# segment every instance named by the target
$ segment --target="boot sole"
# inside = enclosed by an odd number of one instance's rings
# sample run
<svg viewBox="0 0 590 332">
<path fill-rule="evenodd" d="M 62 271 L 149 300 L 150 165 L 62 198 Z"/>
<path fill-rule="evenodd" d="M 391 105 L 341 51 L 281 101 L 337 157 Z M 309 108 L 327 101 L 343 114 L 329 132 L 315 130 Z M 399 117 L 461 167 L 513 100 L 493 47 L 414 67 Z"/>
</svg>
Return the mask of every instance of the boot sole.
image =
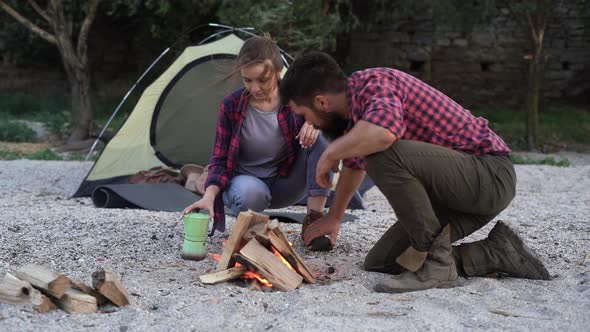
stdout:
<svg viewBox="0 0 590 332">
<path fill-rule="evenodd" d="M 514 248 L 536 269 L 538 274 L 541 277 L 528 277 L 526 278 L 533 279 L 550 280 L 550 275 L 540 258 L 534 251 L 525 244 L 521 237 L 512 230 L 507 224 L 500 220 L 495 227 L 498 227 L 498 232 L 506 236 Z"/>
</svg>

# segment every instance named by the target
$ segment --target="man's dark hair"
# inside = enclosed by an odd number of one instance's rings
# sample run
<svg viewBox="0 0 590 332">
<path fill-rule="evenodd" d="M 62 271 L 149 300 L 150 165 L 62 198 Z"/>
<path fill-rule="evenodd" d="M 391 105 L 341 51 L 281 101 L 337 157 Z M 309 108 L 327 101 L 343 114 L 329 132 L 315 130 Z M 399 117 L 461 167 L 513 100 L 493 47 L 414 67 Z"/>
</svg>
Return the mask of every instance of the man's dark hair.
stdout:
<svg viewBox="0 0 590 332">
<path fill-rule="evenodd" d="M 346 90 L 347 77 L 333 58 L 324 52 L 312 51 L 303 54 L 296 58 L 281 81 L 279 89 L 281 100 L 283 104 L 287 104 L 292 100 L 299 105 L 305 105 L 311 107 L 313 96 L 323 93 L 338 93 Z"/>
</svg>

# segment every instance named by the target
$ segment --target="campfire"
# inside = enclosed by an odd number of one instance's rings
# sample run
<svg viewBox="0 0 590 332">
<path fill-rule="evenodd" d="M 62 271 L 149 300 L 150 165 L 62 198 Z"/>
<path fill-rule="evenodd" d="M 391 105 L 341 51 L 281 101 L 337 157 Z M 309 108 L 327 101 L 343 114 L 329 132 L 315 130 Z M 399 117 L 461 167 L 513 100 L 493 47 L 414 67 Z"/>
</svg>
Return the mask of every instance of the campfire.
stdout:
<svg viewBox="0 0 590 332">
<path fill-rule="evenodd" d="M 236 222 L 218 262 L 216 272 L 200 276 L 200 280 L 206 284 L 214 284 L 241 278 L 250 280 L 257 285 L 288 291 L 298 288 L 302 282 L 315 283 L 316 279 L 299 255 L 295 252 L 281 229 L 278 220 L 269 220 L 268 216 L 250 211 L 239 213 Z"/>
</svg>

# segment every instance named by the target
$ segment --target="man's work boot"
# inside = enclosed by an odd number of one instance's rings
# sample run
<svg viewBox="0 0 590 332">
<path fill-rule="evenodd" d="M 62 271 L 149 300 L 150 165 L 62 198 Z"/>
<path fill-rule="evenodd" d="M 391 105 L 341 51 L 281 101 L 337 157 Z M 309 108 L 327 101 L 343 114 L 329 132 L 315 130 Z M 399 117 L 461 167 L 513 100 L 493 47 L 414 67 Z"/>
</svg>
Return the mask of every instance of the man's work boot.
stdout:
<svg viewBox="0 0 590 332">
<path fill-rule="evenodd" d="M 484 276 L 490 273 L 497 272 L 505 273 L 512 277 L 548 280 L 550 279 L 550 275 L 539 256 L 529 247 L 522 240 L 507 224 L 499 220 L 486 239 L 472 243 L 462 244 L 459 247 L 463 269 L 467 276 Z"/>
<path fill-rule="evenodd" d="M 423 290 L 433 288 L 450 288 L 456 285 L 458 278 L 456 267 L 451 250 L 450 233 L 450 225 L 446 225 L 432 244 L 421 267 L 414 272 L 409 269 L 413 269 L 412 265 L 417 266 L 417 264 L 407 264 L 401 265 L 409 270 L 401 274 L 389 277 L 376 285 L 375 290 L 378 292 L 397 293 Z M 421 255 L 414 255 L 418 261 Z M 398 263 L 402 260 L 397 259 Z"/>
<path fill-rule="evenodd" d="M 310 248 L 311 251 L 331 251 L 332 247 L 330 240 L 327 236 L 321 236 L 311 241 Z M 305 217 L 302 226 L 301 237 L 303 241 L 305 231 L 309 225 L 311 225 L 315 220 L 319 219 L 325 215 L 321 211 L 310 210 L 308 214 Z"/>
</svg>

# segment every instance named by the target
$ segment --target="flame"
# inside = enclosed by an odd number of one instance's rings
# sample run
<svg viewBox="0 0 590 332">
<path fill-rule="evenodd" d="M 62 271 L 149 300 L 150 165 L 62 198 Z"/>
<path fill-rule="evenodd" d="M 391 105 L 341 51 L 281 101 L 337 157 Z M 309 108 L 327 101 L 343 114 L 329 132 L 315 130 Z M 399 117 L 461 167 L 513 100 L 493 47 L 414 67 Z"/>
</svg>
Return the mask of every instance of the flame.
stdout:
<svg viewBox="0 0 590 332">
<path fill-rule="evenodd" d="M 216 261 L 220 261 L 221 257 L 221 254 L 213 253 L 208 253 L 208 256 L 215 260 Z"/>
<path fill-rule="evenodd" d="M 242 278 L 247 279 L 255 279 L 259 281 L 263 286 L 272 287 L 272 283 L 271 283 L 266 279 L 261 276 L 258 272 L 246 271 L 242 277 Z M 283 263 L 290 269 L 294 271 L 295 271 L 291 265 L 275 248 L 271 246 L 271 251 L 272 249 L 273 254 L 280 258 Z M 236 262 L 235 266 L 237 267 L 242 265 L 240 263 Z"/>
<path fill-rule="evenodd" d="M 294 271 L 296 271 L 295 270 L 287 260 L 273 247 L 271 245 L 271 249 L 274 254 L 281 259 L 282 262 L 290 269 Z"/>
<path fill-rule="evenodd" d="M 263 285 L 268 287 L 272 287 L 272 285 L 267 279 L 263 278 L 260 274 L 256 272 L 246 271 L 242 277 L 245 279 L 256 279 Z"/>
</svg>

